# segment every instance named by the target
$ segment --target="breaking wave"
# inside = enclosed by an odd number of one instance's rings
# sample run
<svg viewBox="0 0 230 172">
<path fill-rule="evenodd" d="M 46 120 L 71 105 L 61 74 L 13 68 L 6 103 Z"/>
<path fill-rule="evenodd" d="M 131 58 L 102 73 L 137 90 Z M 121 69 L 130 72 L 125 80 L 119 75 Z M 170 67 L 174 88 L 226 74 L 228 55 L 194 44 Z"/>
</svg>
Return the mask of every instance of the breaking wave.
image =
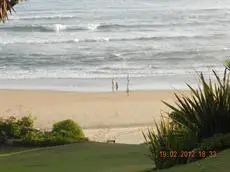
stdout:
<svg viewBox="0 0 230 172">
<path fill-rule="evenodd" d="M 128 30 L 135 29 L 133 30 L 139 29 L 146 30 L 150 29 L 153 30 L 161 27 L 174 26 L 188 26 L 186 27 L 193 25 L 197 26 L 200 25 L 205 25 L 205 23 L 201 22 L 202 23 L 197 22 L 193 22 L 191 23 L 153 23 L 147 24 L 149 23 L 135 24 L 123 24 L 103 23 L 90 24 L 80 25 L 75 25 L 55 24 L 44 25 L 42 24 L 37 24 L 29 25 L 31 24 L 25 25 L 8 25 L 0 26 L 0 31 L 4 31 L 23 32 L 58 32 L 60 31 L 65 32 L 86 31 L 105 31 L 124 30 Z M 222 23 L 224 22 L 223 20 Z"/>
<path fill-rule="evenodd" d="M 72 31 L 79 31 L 86 30 L 88 29 L 80 26 L 73 26 L 58 24 L 54 24 L 52 25 L 29 25 L 13 26 L 6 26 L 0 27 L 0 30 L 14 31 L 21 32 L 52 32 L 67 31 L 65 30 Z"/>
<path fill-rule="evenodd" d="M 87 38 L 77 38 L 73 39 L 49 40 L 45 39 L 45 40 L 34 39 L 30 40 L 25 40 L 1 41 L 0 44 L 5 44 L 3 45 L 10 44 L 52 44 L 69 43 L 73 43 L 92 42 L 110 42 L 129 41 L 146 41 L 172 40 L 177 40 L 194 39 L 198 40 L 199 39 L 205 39 L 213 37 L 218 37 L 223 36 L 225 35 L 218 34 L 215 34 L 211 35 L 181 35 L 163 36 L 149 36 L 131 37 L 105 37 Z"/>
</svg>

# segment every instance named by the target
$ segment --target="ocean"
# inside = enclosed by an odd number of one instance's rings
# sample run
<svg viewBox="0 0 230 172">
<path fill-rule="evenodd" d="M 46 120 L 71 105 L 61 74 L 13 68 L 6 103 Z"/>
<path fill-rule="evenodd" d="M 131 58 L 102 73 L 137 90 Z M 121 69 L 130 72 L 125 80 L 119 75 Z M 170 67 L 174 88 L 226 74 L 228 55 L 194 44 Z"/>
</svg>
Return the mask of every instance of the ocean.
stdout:
<svg viewBox="0 0 230 172">
<path fill-rule="evenodd" d="M 203 72 L 209 75 L 212 68 L 220 72 L 224 70 L 223 63 L 230 53 L 230 0 L 144 0 L 140 1 L 132 0 L 81 0 L 77 1 L 71 0 L 62 1 L 54 0 L 29 0 L 15 7 L 16 12 L 9 16 L 9 20 L 4 24 L 0 24 L 0 89 L 37 89 L 71 91 L 110 91 L 112 78 L 118 80 L 121 91 L 126 89 L 126 76 L 130 76 L 130 90 L 182 89 L 186 88 L 186 82 L 196 86 L 198 73 Z"/>
</svg>

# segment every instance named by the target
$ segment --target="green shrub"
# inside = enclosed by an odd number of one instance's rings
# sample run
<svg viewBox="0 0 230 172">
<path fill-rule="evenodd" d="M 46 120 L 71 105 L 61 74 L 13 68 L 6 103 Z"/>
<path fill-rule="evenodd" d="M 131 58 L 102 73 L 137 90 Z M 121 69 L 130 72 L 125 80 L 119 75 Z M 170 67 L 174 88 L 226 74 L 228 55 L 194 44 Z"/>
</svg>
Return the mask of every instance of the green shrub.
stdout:
<svg viewBox="0 0 230 172">
<path fill-rule="evenodd" d="M 219 151 L 219 150 L 223 149 L 222 139 L 223 135 L 221 134 L 222 135 L 218 135 L 220 134 L 216 135 L 210 138 L 204 139 L 201 143 L 199 149 L 204 151 L 213 150 Z"/>
<path fill-rule="evenodd" d="M 54 133 L 50 132 L 52 133 L 47 133 L 46 132 L 44 141 L 43 146 L 54 146 L 68 144 L 76 142 L 77 141 L 71 138 L 67 137 L 66 137 L 62 135 L 57 133 Z"/>
<path fill-rule="evenodd" d="M 21 144 L 25 146 L 38 147 L 43 146 L 44 140 L 44 134 L 42 132 L 34 131 L 28 131 L 28 133 L 26 133 L 26 134 L 22 139 Z"/>
<path fill-rule="evenodd" d="M 6 140 L 6 134 L 4 128 L 5 127 L 4 124 L 4 119 L 2 118 L 0 118 L 0 145 L 4 143 Z"/>
<path fill-rule="evenodd" d="M 20 127 L 21 129 L 20 137 L 21 135 L 21 137 L 25 135 L 27 134 L 25 133 L 29 133 L 27 132 L 33 130 L 34 124 L 34 120 L 31 115 L 27 115 L 29 116 L 25 116 L 18 120 L 17 123 Z"/>
<path fill-rule="evenodd" d="M 222 147 L 223 149 L 222 150 L 230 148 L 230 133 L 224 135 L 221 137 L 222 141 L 221 139 L 222 143 Z"/>
<path fill-rule="evenodd" d="M 29 131 L 25 135 L 22 140 L 21 144 L 22 144 L 25 146 L 34 146 L 38 147 L 53 146 L 68 144 L 83 140 L 81 139 L 84 139 L 84 135 L 82 130 L 74 121 L 70 120 L 65 120 L 55 123 L 53 126 L 53 130 L 50 132 Z"/>
<path fill-rule="evenodd" d="M 218 152 L 223 150 L 226 149 L 230 148 L 230 133 L 226 134 L 217 134 L 210 138 L 204 139 L 200 144 L 199 149 L 205 151 L 212 151 L 214 150 Z"/>
<path fill-rule="evenodd" d="M 50 132 L 43 133 L 43 132 L 30 131 L 24 136 L 20 144 L 24 146 L 35 147 L 39 147 L 54 146 L 68 144 L 76 142 L 76 140 L 68 137 L 65 137 L 61 135 L 56 133 Z"/>
<path fill-rule="evenodd" d="M 14 117 L 10 117 L 6 119 L 0 119 L 0 144 L 4 144 L 9 139 L 16 139 L 14 143 L 17 145 L 21 145 L 34 147 L 51 146 L 61 145 L 66 144 L 73 143 L 77 141 L 81 141 L 84 139 L 84 135 L 82 130 L 75 122 L 71 120 L 67 120 L 61 121 L 53 125 L 53 129 L 52 132 L 45 132 L 37 131 L 37 130 L 33 128 L 34 121 L 32 117 L 29 115 L 30 116 L 25 116 L 19 119 L 17 119 Z"/>
<path fill-rule="evenodd" d="M 67 138 L 78 139 L 80 139 L 84 137 L 84 134 L 80 126 L 72 120 L 68 120 L 70 119 L 62 121 L 56 123 L 53 125 L 53 129 L 52 132 L 56 134 L 60 135 Z"/>
<path fill-rule="evenodd" d="M 25 116 L 19 119 L 13 116 L 12 116 L 5 119 L 1 118 L 0 121 L 0 142 L 4 142 L 8 139 L 17 139 L 21 138 L 27 133 L 27 129 L 30 128 L 32 128 L 34 122 L 31 116 Z"/>
<path fill-rule="evenodd" d="M 5 133 L 3 134 L 7 137 L 5 138 L 19 138 L 20 136 L 21 129 L 19 125 L 17 123 L 17 119 L 14 117 L 12 116 L 2 121 L 1 127 L 1 131 Z"/>
<path fill-rule="evenodd" d="M 34 118 L 30 115 L 22 117 L 17 121 L 17 122 L 20 127 L 23 128 L 33 128 L 34 126 Z"/>
<path fill-rule="evenodd" d="M 7 139 L 5 132 L 0 130 L 0 145 L 5 143 Z"/>
<path fill-rule="evenodd" d="M 217 134 L 212 137 L 204 139 L 202 141 L 197 148 L 194 149 L 195 153 L 196 151 L 196 155 L 195 157 L 191 157 L 188 159 L 188 163 L 204 158 L 208 157 L 209 156 L 216 156 L 216 152 L 217 153 L 223 150 L 228 149 L 230 148 L 230 133 L 226 134 Z M 202 154 L 203 153 L 205 154 Z"/>
</svg>

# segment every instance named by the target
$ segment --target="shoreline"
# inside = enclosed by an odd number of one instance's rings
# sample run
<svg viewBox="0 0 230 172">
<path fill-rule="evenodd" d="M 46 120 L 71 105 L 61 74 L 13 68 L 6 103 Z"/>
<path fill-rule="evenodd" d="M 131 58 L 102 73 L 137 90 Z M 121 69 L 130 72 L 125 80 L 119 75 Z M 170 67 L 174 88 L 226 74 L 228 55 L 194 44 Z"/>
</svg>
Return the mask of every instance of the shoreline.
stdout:
<svg viewBox="0 0 230 172">
<path fill-rule="evenodd" d="M 36 118 L 35 127 L 42 129 L 51 129 L 54 122 L 67 119 L 71 119 L 77 122 L 83 129 L 86 134 L 86 136 L 93 140 L 105 141 L 105 138 L 112 138 L 116 136 L 116 142 L 121 143 L 138 144 L 143 141 L 143 137 L 141 131 L 141 129 L 145 130 L 154 123 L 154 119 L 159 120 L 161 116 L 161 112 L 170 110 L 160 101 L 164 100 L 171 104 L 173 104 L 175 100 L 174 92 L 179 91 L 183 93 L 188 93 L 188 90 L 181 90 L 135 91 L 131 91 L 128 97 L 126 93 L 121 91 L 117 92 L 76 92 L 33 90 L 12 90 L 8 89 L 6 90 L 0 90 L 0 110 L 1 116 L 5 117 L 13 115 L 16 116 L 24 116 L 30 114 Z M 103 134 L 97 134 L 99 133 L 105 133 Z"/>
<path fill-rule="evenodd" d="M 32 89 L 21 88 L 17 88 L 13 89 L 9 88 L 4 89 L 0 88 L 0 93 L 1 91 L 18 92 L 36 92 L 59 93 L 67 93 L 84 94 L 110 94 L 110 93 L 114 94 L 118 93 L 122 93 L 126 94 L 126 91 L 124 90 L 114 91 L 114 92 L 106 90 L 102 91 L 78 91 L 64 90 L 46 89 L 36 89 L 30 88 Z M 129 93 L 136 93 L 140 92 L 144 93 L 151 92 L 167 92 L 184 91 L 189 91 L 189 87 L 188 89 L 179 89 L 174 88 L 170 89 L 163 89 L 157 88 L 159 89 L 137 89 L 129 90 Z"/>
<path fill-rule="evenodd" d="M 36 79 L 0 79 L 0 89 L 6 90 L 10 89 L 11 90 L 33 90 L 56 91 L 80 92 L 88 93 L 89 92 L 111 92 L 112 88 L 111 84 L 112 78 L 94 78 L 89 79 L 71 78 L 38 78 Z M 148 91 L 162 90 L 166 91 L 168 90 L 181 89 L 183 90 L 188 88 L 185 83 L 189 83 L 194 86 L 198 85 L 197 84 L 196 78 L 189 75 L 179 75 L 177 76 L 160 76 L 148 77 L 136 78 L 130 77 L 130 81 L 129 88 L 132 91 L 141 91 L 150 90 Z M 126 91 L 127 82 L 126 78 L 113 78 L 118 82 L 119 86 L 119 91 Z"/>
</svg>

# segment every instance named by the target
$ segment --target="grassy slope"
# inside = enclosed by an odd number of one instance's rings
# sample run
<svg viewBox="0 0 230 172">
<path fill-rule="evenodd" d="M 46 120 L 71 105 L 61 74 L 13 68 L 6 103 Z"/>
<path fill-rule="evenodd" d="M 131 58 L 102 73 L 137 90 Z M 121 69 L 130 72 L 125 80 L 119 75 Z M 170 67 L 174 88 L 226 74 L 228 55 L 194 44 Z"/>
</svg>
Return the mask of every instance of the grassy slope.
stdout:
<svg viewBox="0 0 230 172">
<path fill-rule="evenodd" d="M 85 144 L 77 144 L 61 146 L 57 147 L 45 148 L 29 150 L 22 150 L 22 149 L 15 153 L 15 149 L 2 152 L 0 149 L 0 171 L 9 172 L 54 172 L 73 171 L 96 172 L 140 172 L 144 170 L 152 167 L 152 162 L 148 160 L 145 154 L 147 150 L 144 146 L 132 145 L 106 144 L 87 143 Z M 159 172 L 220 172 L 229 172 L 230 166 L 229 159 L 230 161 L 230 149 L 217 154 L 216 158 L 211 158 L 185 165 L 174 167 L 166 170 L 162 170 Z"/>
<path fill-rule="evenodd" d="M 230 156 L 230 149 L 229 149 L 217 154 L 217 156 L 213 158 L 209 158 L 199 161 L 190 164 L 174 167 L 166 170 L 162 170 L 159 172 L 229 172 L 230 170 L 230 162 L 229 164 Z"/>
<path fill-rule="evenodd" d="M 39 149 L 31 150 L 27 150 L 15 153 L 0 153 L 0 171 L 9 172 L 59 172 L 68 171 L 101 172 L 130 172 L 141 171 L 147 168 L 151 168 L 152 162 L 148 160 L 145 154 L 147 150 L 144 146 L 134 145 L 105 144 L 89 143 L 83 144 L 77 144 L 55 147 Z"/>
</svg>

